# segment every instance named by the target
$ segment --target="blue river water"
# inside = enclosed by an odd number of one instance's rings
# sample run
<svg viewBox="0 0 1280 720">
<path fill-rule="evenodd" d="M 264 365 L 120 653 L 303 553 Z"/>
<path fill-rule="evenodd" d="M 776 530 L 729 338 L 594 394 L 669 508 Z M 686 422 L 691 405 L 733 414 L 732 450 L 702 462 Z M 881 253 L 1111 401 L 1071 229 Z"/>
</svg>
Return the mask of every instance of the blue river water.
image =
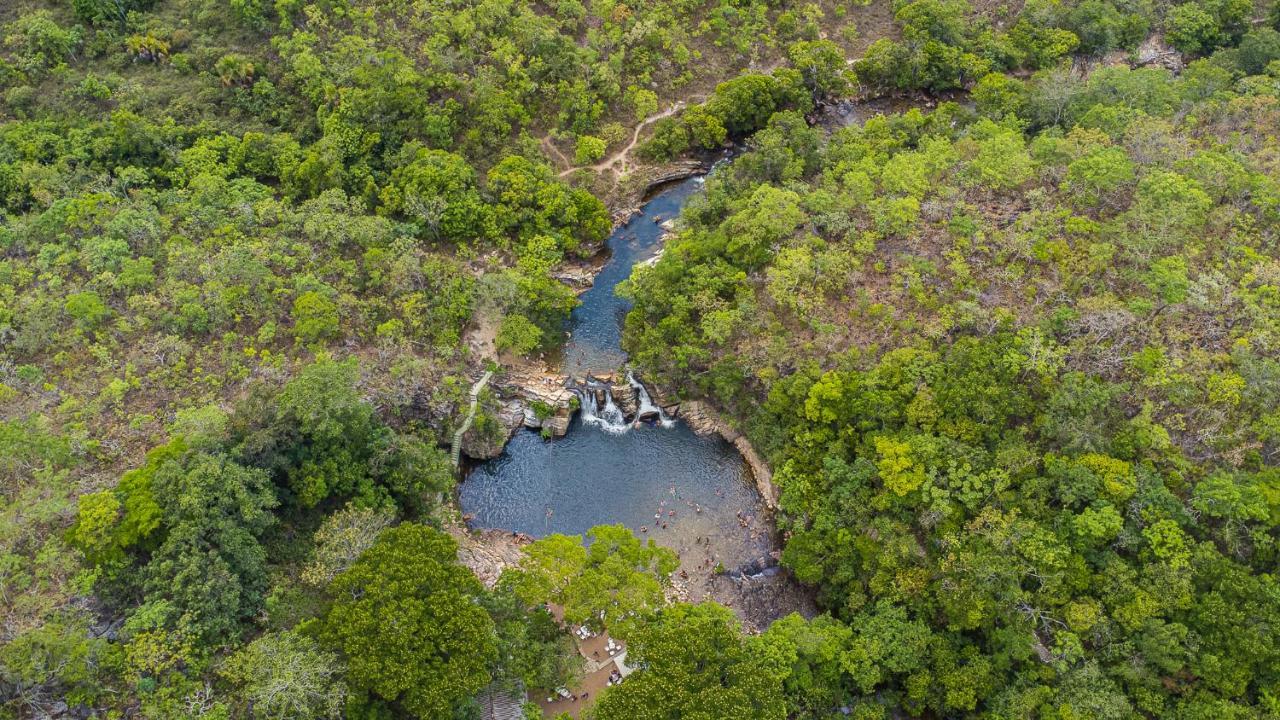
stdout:
<svg viewBox="0 0 1280 720">
<path fill-rule="evenodd" d="M 562 368 L 567 375 L 578 377 L 590 372 L 612 372 L 625 362 L 626 356 L 621 347 L 621 327 L 631 304 L 615 292 L 618 285 L 629 277 L 634 266 L 652 258 L 660 250 L 663 231 L 660 222 L 677 216 L 688 199 L 702 188 L 702 177 L 685 180 L 662 191 L 642 206 L 641 211 L 616 230 L 607 241 L 609 259 L 596 276 L 594 284 L 579 297 L 580 305 L 573 310 L 570 319 L 570 339 L 563 351 Z"/>
</svg>

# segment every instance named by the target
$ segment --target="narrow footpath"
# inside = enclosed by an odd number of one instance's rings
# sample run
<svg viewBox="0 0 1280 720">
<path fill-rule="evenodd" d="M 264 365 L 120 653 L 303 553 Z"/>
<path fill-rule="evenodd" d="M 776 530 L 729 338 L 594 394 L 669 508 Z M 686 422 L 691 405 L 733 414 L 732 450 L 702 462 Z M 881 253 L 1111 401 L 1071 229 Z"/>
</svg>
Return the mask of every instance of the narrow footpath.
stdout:
<svg viewBox="0 0 1280 720">
<path fill-rule="evenodd" d="M 592 165 L 586 166 L 572 166 L 557 174 L 562 178 L 580 170 L 587 170 L 598 173 L 613 170 L 619 176 L 624 175 L 630 171 L 629 155 L 639 142 L 640 135 L 644 128 L 664 118 L 669 117 L 682 110 L 686 107 L 686 102 L 682 100 L 676 102 L 666 109 L 646 118 L 635 127 L 630 142 L 623 148 L 606 158 Z M 556 148 L 556 153 L 567 162 L 567 158 Z"/>
</svg>

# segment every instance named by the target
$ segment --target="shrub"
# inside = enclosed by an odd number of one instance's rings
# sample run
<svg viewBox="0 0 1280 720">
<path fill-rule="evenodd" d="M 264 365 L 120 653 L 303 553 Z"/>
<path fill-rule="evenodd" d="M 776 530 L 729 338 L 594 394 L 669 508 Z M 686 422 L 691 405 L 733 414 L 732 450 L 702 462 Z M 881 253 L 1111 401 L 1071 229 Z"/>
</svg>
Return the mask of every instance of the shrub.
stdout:
<svg viewBox="0 0 1280 720">
<path fill-rule="evenodd" d="M 587 165 L 595 162 L 603 158 L 606 148 L 606 144 L 604 140 L 600 138 L 588 135 L 583 135 L 578 138 L 575 151 L 575 164 L 580 165 Z"/>
<path fill-rule="evenodd" d="M 84 291 L 68 295 L 64 306 L 65 310 L 76 322 L 81 329 L 90 330 L 95 328 L 110 315 L 110 311 L 97 293 L 90 291 Z"/>
<path fill-rule="evenodd" d="M 310 291 L 301 294 L 294 301 L 292 315 L 294 322 L 294 335 L 304 342 L 318 342 L 337 335 L 339 319 L 338 310 L 333 301 L 320 292 Z"/>
</svg>

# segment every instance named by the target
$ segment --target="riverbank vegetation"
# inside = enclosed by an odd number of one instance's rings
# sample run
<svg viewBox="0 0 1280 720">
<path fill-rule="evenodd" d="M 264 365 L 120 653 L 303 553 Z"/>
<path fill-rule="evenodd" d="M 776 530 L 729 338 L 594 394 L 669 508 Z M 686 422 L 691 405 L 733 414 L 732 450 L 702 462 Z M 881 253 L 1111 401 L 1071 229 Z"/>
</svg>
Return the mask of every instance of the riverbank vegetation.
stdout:
<svg viewBox="0 0 1280 720">
<path fill-rule="evenodd" d="M 625 637 L 641 670 L 599 702 L 597 717 L 826 717 L 834 713 L 1009 717 L 1262 717 L 1279 712 L 1275 527 L 1280 511 L 1276 269 L 1279 11 L 1230 0 L 1161 4 L 1099 0 L 1025 3 L 905 2 L 375 2 L 368 0 L 25 0 L 0 7 L 0 717 L 474 717 L 482 689 L 557 688 L 579 674 L 571 644 L 544 604 Z M 708 182 L 661 261 L 633 281 L 627 348 L 653 378 L 718 400 L 769 456 L 783 493 L 784 563 L 819 591 L 825 616 L 787 619 L 748 639 L 724 608 L 665 604 L 670 556 L 616 528 L 597 528 L 589 548 L 570 538 L 544 538 L 492 589 L 458 564 L 448 439 L 467 409 L 467 389 L 481 364 L 554 350 L 576 297 L 555 270 L 600 248 L 621 179 L 581 168 L 616 153 L 661 112 L 636 154 L 653 162 L 746 142 L 750 150 Z M 973 101 L 876 119 L 826 138 L 805 116 L 851 94 L 970 90 Z M 1153 32 L 1194 61 L 1178 76 L 1157 68 L 1101 67 L 1083 78 L 1069 63 L 1132 52 Z"/>
</svg>

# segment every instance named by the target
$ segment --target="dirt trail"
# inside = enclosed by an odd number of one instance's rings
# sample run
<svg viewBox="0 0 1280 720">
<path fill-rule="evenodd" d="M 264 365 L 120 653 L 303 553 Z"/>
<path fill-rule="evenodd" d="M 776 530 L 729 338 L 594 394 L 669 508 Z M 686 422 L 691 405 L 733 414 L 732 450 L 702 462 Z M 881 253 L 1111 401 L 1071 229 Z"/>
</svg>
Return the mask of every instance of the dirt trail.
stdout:
<svg viewBox="0 0 1280 720">
<path fill-rule="evenodd" d="M 682 110 L 686 107 L 686 101 L 682 100 L 676 102 L 668 108 L 645 119 L 635 127 L 631 140 L 624 148 L 595 164 L 589 166 L 571 167 L 559 173 L 559 177 L 565 177 L 580 170 L 589 170 L 597 173 L 614 170 L 618 176 L 626 174 L 629 170 L 629 154 L 638 143 L 640 135 L 644 128 L 664 118 L 669 117 Z M 568 162 L 563 154 L 556 148 L 555 153 Z M 620 163 L 620 168 L 613 168 Z"/>
<path fill-rule="evenodd" d="M 550 154 L 555 156 L 563 165 L 572 168 L 573 164 L 571 160 L 558 148 L 552 140 L 552 136 L 548 134 L 542 138 L 541 145 L 544 150 Z"/>
</svg>

